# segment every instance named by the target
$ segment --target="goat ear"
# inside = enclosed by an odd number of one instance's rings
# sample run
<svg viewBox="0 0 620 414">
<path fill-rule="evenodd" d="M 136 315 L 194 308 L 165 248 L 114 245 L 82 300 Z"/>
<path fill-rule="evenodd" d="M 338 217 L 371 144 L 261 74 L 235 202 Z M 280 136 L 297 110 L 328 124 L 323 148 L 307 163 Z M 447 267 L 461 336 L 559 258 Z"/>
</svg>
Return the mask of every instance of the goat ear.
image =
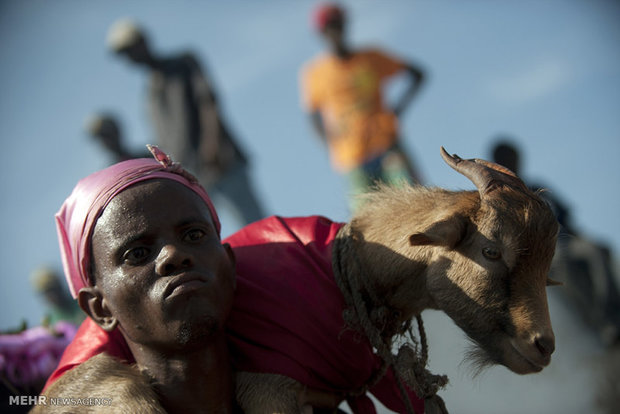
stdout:
<svg viewBox="0 0 620 414">
<path fill-rule="evenodd" d="M 456 215 L 446 219 L 432 224 L 428 229 L 421 233 L 414 233 L 409 238 L 410 246 L 436 245 L 448 247 L 452 248 L 460 242 L 464 236 L 466 228 L 466 220 L 462 216 Z"/>
</svg>

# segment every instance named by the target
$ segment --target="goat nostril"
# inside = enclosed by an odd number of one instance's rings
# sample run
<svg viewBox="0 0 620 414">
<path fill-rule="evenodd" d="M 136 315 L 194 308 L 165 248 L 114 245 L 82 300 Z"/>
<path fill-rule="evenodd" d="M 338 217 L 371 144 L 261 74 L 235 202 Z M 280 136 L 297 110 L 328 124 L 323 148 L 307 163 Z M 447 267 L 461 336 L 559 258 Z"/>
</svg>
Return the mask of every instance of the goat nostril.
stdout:
<svg viewBox="0 0 620 414">
<path fill-rule="evenodd" d="M 552 337 L 537 335 L 535 339 L 535 344 L 537 348 L 543 357 L 548 357 L 554 352 L 555 348 L 554 340 Z"/>
</svg>

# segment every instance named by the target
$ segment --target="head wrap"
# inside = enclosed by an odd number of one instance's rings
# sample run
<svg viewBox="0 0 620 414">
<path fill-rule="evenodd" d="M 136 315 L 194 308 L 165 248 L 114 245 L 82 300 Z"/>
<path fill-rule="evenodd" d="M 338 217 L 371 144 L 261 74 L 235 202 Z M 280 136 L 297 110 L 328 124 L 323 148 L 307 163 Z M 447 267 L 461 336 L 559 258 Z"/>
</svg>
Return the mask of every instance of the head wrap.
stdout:
<svg viewBox="0 0 620 414">
<path fill-rule="evenodd" d="M 341 7 L 336 4 L 332 3 L 326 3 L 321 5 L 314 11 L 313 18 L 313 25 L 317 30 L 322 31 L 329 22 L 336 21 L 344 21 L 344 11 Z"/>
<path fill-rule="evenodd" d="M 167 155 L 155 147 L 148 146 L 156 159 L 134 159 L 118 163 L 90 175 L 80 180 L 55 216 L 64 271 L 72 295 L 75 299 L 80 289 L 89 285 L 89 274 L 91 254 L 91 237 L 97 221 L 110 201 L 123 190 L 139 182 L 151 179 L 163 178 L 179 182 L 192 190 L 202 198 L 209 210 L 218 235 L 220 234 L 220 223 L 216 212 L 208 195 L 193 176 L 182 168 L 179 163 L 173 163 Z"/>
</svg>

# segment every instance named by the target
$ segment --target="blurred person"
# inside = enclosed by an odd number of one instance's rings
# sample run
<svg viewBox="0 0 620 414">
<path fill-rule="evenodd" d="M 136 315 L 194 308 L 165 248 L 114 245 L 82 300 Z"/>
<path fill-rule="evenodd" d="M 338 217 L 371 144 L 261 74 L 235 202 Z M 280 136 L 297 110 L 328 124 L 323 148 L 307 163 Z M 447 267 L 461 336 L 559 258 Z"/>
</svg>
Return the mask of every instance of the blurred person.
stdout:
<svg viewBox="0 0 620 414">
<path fill-rule="evenodd" d="M 595 361 L 596 367 L 596 371 L 599 375 L 595 384 L 596 393 L 595 395 L 597 407 L 601 410 L 601 414 L 617 414 L 620 406 L 620 344 L 617 344 L 613 347 L 609 348 L 607 352 L 602 357 Z"/>
<path fill-rule="evenodd" d="M 55 369 L 58 364 L 65 349 L 74 337 L 78 326 L 64 319 L 53 324 L 28 328 L 24 326 L 19 331 L 5 332 L 0 332 L 0 401 L 8 402 L 10 395 L 16 396 L 23 395 L 36 395 L 40 394 L 47 379 Z"/>
<path fill-rule="evenodd" d="M 496 140 L 492 148 L 491 158 L 497 163 L 503 165 L 520 176 L 521 172 L 521 161 L 520 152 L 517 146 L 509 137 L 499 136 Z M 560 200 L 552 191 L 543 191 L 541 195 L 550 205 L 561 227 L 562 234 L 567 235 L 575 235 L 576 231 L 573 226 L 569 208 L 564 201 Z M 534 190 L 539 190 L 549 188 L 539 183 L 530 183 L 529 186 Z"/>
<path fill-rule="evenodd" d="M 101 113 L 92 114 L 87 120 L 85 128 L 88 134 L 93 138 L 99 142 L 112 158 L 114 164 L 115 163 L 134 158 L 142 158 L 150 155 L 145 151 L 138 153 L 133 153 L 126 149 L 122 131 L 120 124 L 116 117 L 108 113 Z"/>
<path fill-rule="evenodd" d="M 560 225 L 560 234 L 552 268 L 553 278 L 564 283 L 563 295 L 589 326 L 593 328 L 602 343 L 607 346 L 620 345 L 620 296 L 615 271 L 612 264 L 612 254 L 608 246 L 591 240 L 574 226 L 568 205 L 544 185 L 537 183 L 528 185 L 534 190 L 541 191 L 541 195 L 550 205 Z M 518 147 L 511 138 L 499 135 L 491 149 L 493 162 L 503 165 L 519 175 L 521 171 L 521 157 Z"/>
<path fill-rule="evenodd" d="M 146 70 L 149 74 L 148 101 L 152 121 L 159 146 L 198 177 L 210 194 L 224 198 L 232 204 L 241 223 L 247 224 L 264 217 L 263 209 L 256 195 L 248 174 L 248 160 L 236 141 L 222 115 L 212 83 L 204 73 L 195 55 L 189 52 L 168 56 L 162 56 L 154 52 L 144 30 L 132 20 L 123 19 L 114 23 L 109 30 L 107 41 L 108 47 L 119 56 L 126 58 L 129 62 Z"/>
<path fill-rule="evenodd" d="M 346 40 L 346 12 L 340 5 L 327 3 L 319 6 L 313 16 L 313 23 L 329 50 L 304 65 L 301 72 L 301 84 L 303 104 L 310 115 L 311 122 L 319 137 L 327 144 L 332 165 L 337 171 L 346 174 L 350 185 L 351 207 L 355 209 L 355 195 L 363 193 L 378 180 L 389 183 L 397 183 L 402 180 L 419 184 L 422 180 L 399 143 L 398 119 L 416 96 L 425 78 L 424 72 L 418 67 L 376 48 L 353 49 Z M 407 75 L 409 84 L 392 109 L 385 106 L 383 86 L 387 80 L 399 74 Z"/>
<path fill-rule="evenodd" d="M 35 290 L 45 301 L 47 307 L 43 325 L 53 325 L 60 321 L 66 321 L 78 325 L 84 320 L 85 316 L 79 307 L 64 288 L 64 284 L 61 277 L 57 272 L 50 268 L 45 266 L 35 269 L 32 273 L 31 278 L 31 282 Z"/>
</svg>

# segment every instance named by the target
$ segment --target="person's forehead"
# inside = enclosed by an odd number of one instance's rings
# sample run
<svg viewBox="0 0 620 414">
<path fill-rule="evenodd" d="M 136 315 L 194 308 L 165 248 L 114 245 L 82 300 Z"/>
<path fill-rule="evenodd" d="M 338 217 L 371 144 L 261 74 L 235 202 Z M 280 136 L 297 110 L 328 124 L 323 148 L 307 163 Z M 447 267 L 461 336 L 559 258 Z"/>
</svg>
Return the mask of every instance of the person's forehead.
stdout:
<svg viewBox="0 0 620 414">
<path fill-rule="evenodd" d="M 192 217 L 205 219 L 213 224 L 209 210 L 203 199 L 191 189 L 180 183 L 169 179 L 151 179 L 136 184 L 124 190 L 111 200 L 98 221 L 96 227 L 101 223 L 105 222 L 106 226 L 110 226 L 117 222 L 125 226 L 139 219 L 143 221 L 153 217 L 162 220 L 177 220 L 183 217 Z"/>
</svg>

